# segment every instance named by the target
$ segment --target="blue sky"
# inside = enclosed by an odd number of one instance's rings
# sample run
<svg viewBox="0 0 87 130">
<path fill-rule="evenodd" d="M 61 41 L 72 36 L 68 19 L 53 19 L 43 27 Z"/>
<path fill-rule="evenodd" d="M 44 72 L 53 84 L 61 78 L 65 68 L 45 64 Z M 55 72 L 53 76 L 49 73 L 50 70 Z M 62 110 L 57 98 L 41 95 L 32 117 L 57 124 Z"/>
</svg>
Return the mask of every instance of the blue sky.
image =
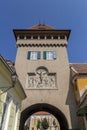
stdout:
<svg viewBox="0 0 87 130">
<path fill-rule="evenodd" d="M 13 61 L 15 61 L 16 53 L 17 49 L 16 48 L 16 42 L 13 33 L 13 29 L 26 29 L 30 27 L 39 23 L 44 23 L 54 27 L 58 29 L 70 29 L 72 30 L 71 33 L 69 40 L 68 47 L 68 55 L 70 64 L 72 62 L 77 63 L 75 62 L 86 63 L 87 61 L 87 0 L 0 0 L 0 52 L 2 55 L 4 57 Z"/>
</svg>

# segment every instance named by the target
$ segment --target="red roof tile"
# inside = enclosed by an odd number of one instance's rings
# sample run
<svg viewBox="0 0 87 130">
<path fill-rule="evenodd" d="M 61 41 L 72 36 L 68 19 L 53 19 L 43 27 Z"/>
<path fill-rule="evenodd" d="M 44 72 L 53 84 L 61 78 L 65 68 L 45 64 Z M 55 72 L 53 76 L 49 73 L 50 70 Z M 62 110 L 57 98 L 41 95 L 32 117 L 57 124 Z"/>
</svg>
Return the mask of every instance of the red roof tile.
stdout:
<svg viewBox="0 0 87 130">
<path fill-rule="evenodd" d="M 33 26 L 30 28 L 29 29 L 42 30 L 54 30 L 54 28 L 50 26 L 43 24 L 39 24 L 34 26 Z"/>
<path fill-rule="evenodd" d="M 70 64 L 70 67 L 72 67 L 76 70 L 74 71 L 77 71 L 77 73 L 82 74 L 87 74 L 87 63 L 73 63 L 75 64 Z"/>
<path fill-rule="evenodd" d="M 33 114 L 38 115 L 49 115 L 51 113 L 43 111 L 40 111 Z"/>
</svg>

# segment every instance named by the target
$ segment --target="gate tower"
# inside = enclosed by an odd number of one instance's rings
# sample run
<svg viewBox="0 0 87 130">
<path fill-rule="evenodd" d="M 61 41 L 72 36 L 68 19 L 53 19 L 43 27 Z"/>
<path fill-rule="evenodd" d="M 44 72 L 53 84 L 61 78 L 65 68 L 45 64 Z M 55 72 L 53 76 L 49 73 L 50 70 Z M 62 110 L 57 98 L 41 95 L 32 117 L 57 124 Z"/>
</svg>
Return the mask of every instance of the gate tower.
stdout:
<svg viewBox="0 0 87 130">
<path fill-rule="evenodd" d="M 59 121 L 61 130 L 77 130 L 78 126 L 78 120 L 76 116 L 76 106 L 74 98 L 73 90 L 70 84 L 70 71 L 67 53 L 67 49 L 68 39 L 70 34 L 70 30 L 58 30 L 54 28 L 47 25 L 44 25 L 40 24 L 27 29 L 22 29 L 14 30 L 14 34 L 17 42 L 16 41 L 17 47 L 17 52 L 15 66 L 17 73 L 22 84 L 27 95 L 27 98 L 23 101 L 22 108 L 21 122 L 20 126 L 20 130 L 23 130 L 23 126 L 25 122 L 28 117 L 29 116 L 35 112 L 42 110 L 47 111 L 54 115 L 58 120 Z"/>
</svg>

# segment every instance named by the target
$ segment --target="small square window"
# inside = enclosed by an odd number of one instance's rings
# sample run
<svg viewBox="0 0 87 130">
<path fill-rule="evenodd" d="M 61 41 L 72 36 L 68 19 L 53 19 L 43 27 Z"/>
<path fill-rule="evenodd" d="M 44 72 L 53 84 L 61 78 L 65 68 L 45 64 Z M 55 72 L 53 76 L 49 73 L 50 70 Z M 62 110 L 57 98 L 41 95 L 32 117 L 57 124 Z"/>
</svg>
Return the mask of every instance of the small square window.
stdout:
<svg viewBox="0 0 87 130">
<path fill-rule="evenodd" d="M 47 36 L 47 39 L 51 39 L 51 36 Z"/>
<path fill-rule="evenodd" d="M 65 39 L 65 36 L 60 36 L 60 39 Z"/>
<path fill-rule="evenodd" d="M 44 36 L 40 36 L 40 39 L 45 39 L 45 37 Z"/>
<path fill-rule="evenodd" d="M 58 36 L 53 36 L 53 39 L 58 39 Z"/>
<path fill-rule="evenodd" d="M 27 59 L 34 60 L 40 59 L 40 57 L 41 55 L 39 51 L 29 51 L 27 55 Z"/>
<path fill-rule="evenodd" d="M 48 60 L 52 60 L 56 59 L 56 52 L 54 51 L 44 51 L 43 56 L 44 59 Z"/>
</svg>

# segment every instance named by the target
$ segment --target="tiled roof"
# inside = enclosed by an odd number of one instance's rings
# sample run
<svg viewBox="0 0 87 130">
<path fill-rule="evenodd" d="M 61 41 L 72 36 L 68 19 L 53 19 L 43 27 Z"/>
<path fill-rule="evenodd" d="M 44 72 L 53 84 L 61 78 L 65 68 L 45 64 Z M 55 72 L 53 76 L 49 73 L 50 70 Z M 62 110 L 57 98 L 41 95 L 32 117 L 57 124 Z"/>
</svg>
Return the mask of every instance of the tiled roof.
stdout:
<svg viewBox="0 0 87 130">
<path fill-rule="evenodd" d="M 73 67 L 76 72 L 80 74 L 87 74 L 87 63 L 74 63 L 69 65 L 71 66 L 69 67 Z"/>
<path fill-rule="evenodd" d="M 43 24 L 39 24 L 34 26 L 33 26 L 30 28 L 29 29 L 42 30 L 54 30 L 54 28 L 50 26 Z"/>
<path fill-rule="evenodd" d="M 33 114 L 37 115 L 49 115 L 50 113 L 44 111 L 40 111 Z"/>
</svg>

